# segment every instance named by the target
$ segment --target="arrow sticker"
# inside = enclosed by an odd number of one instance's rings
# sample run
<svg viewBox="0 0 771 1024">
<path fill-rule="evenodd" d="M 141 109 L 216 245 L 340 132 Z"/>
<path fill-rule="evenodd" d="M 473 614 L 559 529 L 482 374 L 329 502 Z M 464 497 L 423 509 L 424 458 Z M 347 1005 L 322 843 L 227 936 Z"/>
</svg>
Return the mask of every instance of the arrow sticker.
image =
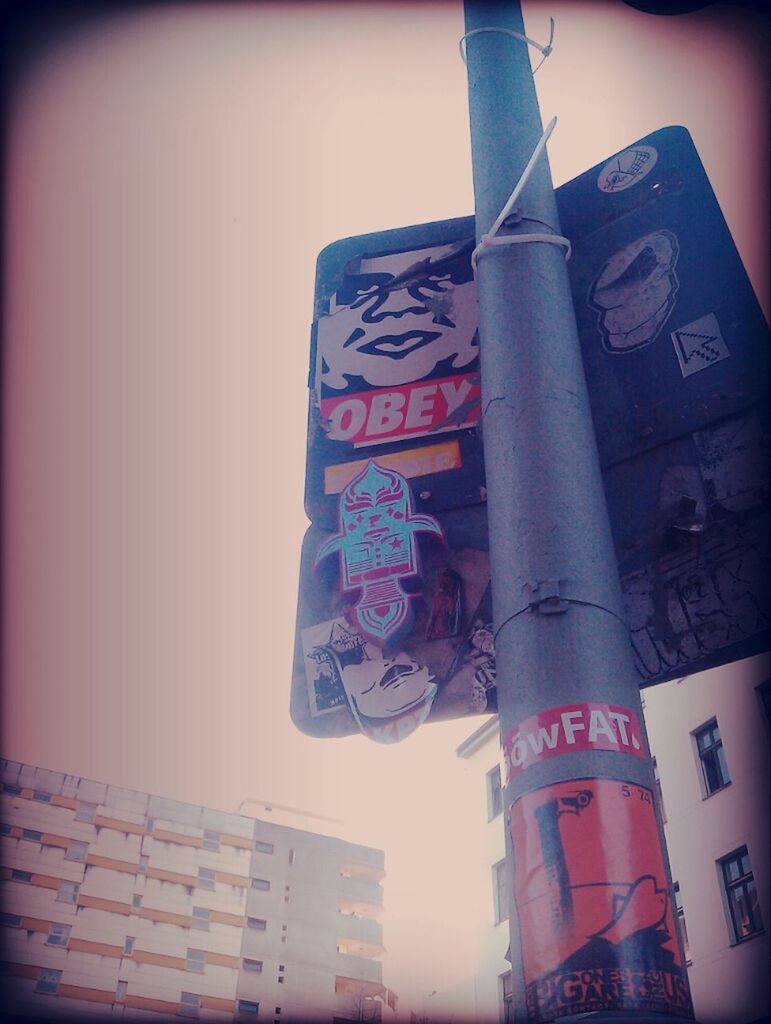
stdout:
<svg viewBox="0 0 771 1024">
<path fill-rule="evenodd" d="M 671 336 L 682 374 L 684 378 L 728 357 L 730 353 L 721 332 L 717 319 L 714 314 L 710 313 L 672 332 Z"/>
</svg>

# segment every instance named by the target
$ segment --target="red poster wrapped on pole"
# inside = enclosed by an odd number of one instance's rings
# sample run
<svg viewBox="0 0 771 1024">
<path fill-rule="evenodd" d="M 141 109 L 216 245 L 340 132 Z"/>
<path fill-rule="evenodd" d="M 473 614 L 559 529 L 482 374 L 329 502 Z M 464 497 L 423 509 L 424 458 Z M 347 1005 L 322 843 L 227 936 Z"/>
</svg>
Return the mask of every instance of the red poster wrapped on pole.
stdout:
<svg viewBox="0 0 771 1024">
<path fill-rule="evenodd" d="M 515 902 L 519 922 L 528 1020 L 546 1023 L 564 1015 L 614 1010 L 652 1011 L 690 1018 L 693 1014 L 667 881 L 651 791 L 643 786 L 609 779 L 578 779 L 545 787 L 520 797 L 510 809 L 515 868 Z"/>
</svg>

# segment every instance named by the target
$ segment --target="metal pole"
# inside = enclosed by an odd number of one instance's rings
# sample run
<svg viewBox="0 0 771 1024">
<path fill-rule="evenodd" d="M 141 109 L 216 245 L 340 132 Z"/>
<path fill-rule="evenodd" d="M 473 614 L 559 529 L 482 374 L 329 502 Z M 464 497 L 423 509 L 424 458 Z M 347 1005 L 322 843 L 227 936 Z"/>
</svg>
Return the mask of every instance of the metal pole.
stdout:
<svg viewBox="0 0 771 1024">
<path fill-rule="evenodd" d="M 502 741 L 510 778 L 505 790 L 514 1021 L 546 1021 L 594 1011 L 593 1021 L 661 1021 L 692 1016 L 686 971 L 673 913 L 672 888 L 659 815 L 650 796 L 655 789 L 606 508 L 564 253 L 558 245 L 530 242 L 485 250 L 478 262 L 483 421 L 495 624 L 498 702 Z M 527 43 L 507 33 L 525 33 L 519 2 L 465 0 L 466 34 L 481 28 L 505 29 L 466 38 L 477 240 L 498 217 L 542 132 Z M 503 233 L 561 232 L 546 157 L 538 162 Z"/>
</svg>

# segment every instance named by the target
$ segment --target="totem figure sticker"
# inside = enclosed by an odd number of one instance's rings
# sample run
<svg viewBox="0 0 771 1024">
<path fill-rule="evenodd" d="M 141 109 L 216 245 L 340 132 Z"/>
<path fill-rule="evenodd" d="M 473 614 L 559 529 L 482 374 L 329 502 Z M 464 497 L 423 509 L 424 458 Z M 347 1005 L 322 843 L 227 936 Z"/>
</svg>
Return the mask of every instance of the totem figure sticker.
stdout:
<svg viewBox="0 0 771 1024">
<path fill-rule="evenodd" d="M 480 389 L 478 367 L 478 309 L 470 257 L 471 243 L 465 242 L 362 258 L 353 273 L 347 273 L 330 302 L 329 313 L 318 320 L 317 341 L 316 391 L 323 423 L 329 439 L 365 445 L 428 435 L 437 431 L 473 425 L 480 415 Z"/>
<path fill-rule="evenodd" d="M 657 162 L 658 154 L 654 147 L 641 144 L 626 150 L 611 159 L 604 165 L 597 178 L 597 186 L 603 193 L 615 193 L 623 191 L 639 183 L 653 168 Z"/>
<path fill-rule="evenodd" d="M 585 779 L 559 783 L 522 796 L 511 808 L 511 827 L 515 866 L 514 895 L 520 930 L 528 1020 L 537 1024 L 572 1014 L 627 1010 L 655 1012 L 693 1018 L 688 982 L 669 893 L 650 789 L 616 780 Z"/>
<path fill-rule="evenodd" d="M 316 564 L 330 554 L 339 553 L 342 589 L 348 591 L 359 589 L 359 596 L 351 611 L 354 624 L 362 635 L 376 643 L 387 641 L 408 626 L 411 618 L 410 597 L 402 588 L 401 580 L 419 575 L 418 553 L 415 534 L 422 531 L 442 536 L 442 528 L 433 516 L 413 513 L 410 488 L 405 479 L 395 471 L 383 468 L 371 460 L 342 492 L 339 504 L 339 532 L 322 545 L 316 556 Z"/>
<path fill-rule="evenodd" d="M 347 705 L 353 714 L 361 732 L 377 742 L 392 743 L 404 739 L 424 722 L 430 711 L 437 689 L 428 670 L 418 664 L 404 651 L 389 657 L 378 647 L 360 635 L 342 618 L 303 630 L 302 637 L 305 666 L 310 698 L 317 715 Z"/>
<path fill-rule="evenodd" d="M 637 239 L 616 252 L 604 265 L 589 289 L 588 305 L 599 314 L 598 324 L 605 349 L 611 353 L 627 353 L 648 345 L 657 337 L 674 307 L 678 283 L 675 267 L 679 253 L 679 246 L 675 235 L 670 231 L 663 229 Z"/>
</svg>

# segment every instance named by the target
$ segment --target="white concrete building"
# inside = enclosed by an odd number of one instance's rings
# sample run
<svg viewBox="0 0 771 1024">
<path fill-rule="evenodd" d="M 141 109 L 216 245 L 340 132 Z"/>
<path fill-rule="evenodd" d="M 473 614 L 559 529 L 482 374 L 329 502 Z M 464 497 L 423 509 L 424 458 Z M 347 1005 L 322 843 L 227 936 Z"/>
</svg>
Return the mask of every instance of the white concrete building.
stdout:
<svg viewBox="0 0 771 1024">
<path fill-rule="evenodd" d="M 3 880 L 1 928 L 2 1004 L 5 1012 L 50 1020 L 168 1020 L 181 1016 L 214 1021 L 376 1021 L 391 1018 L 395 999 L 382 985 L 382 886 L 384 855 L 380 850 L 238 814 L 229 814 L 12 762 L 0 762 L 2 793 L 0 876 Z"/>
<path fill-rule="evenodd" d="M 657 769 L 671 868 L 677 891 L 679 918 L 685 930 L 689 976 L 697 1021 L 701 1024 L 765 1024 L 771 1015 L 769 931 L 769 794 L 771 726 L 768 655 L 646 689 L 643 693 L 646 725 Z M 505 1021 L 509 966 L 505 958 L 509 938 L 506 914 L 504 828 L 499 790 L 500 780 L 498 722 L 493 716 L 476 729 L 456 750 L 478 777 L 480 838 L 484 849 L 483 871 L 489 874 L 490 923 L 481 936 L 473 995 L 477 1022 Z"/>
</svg>

